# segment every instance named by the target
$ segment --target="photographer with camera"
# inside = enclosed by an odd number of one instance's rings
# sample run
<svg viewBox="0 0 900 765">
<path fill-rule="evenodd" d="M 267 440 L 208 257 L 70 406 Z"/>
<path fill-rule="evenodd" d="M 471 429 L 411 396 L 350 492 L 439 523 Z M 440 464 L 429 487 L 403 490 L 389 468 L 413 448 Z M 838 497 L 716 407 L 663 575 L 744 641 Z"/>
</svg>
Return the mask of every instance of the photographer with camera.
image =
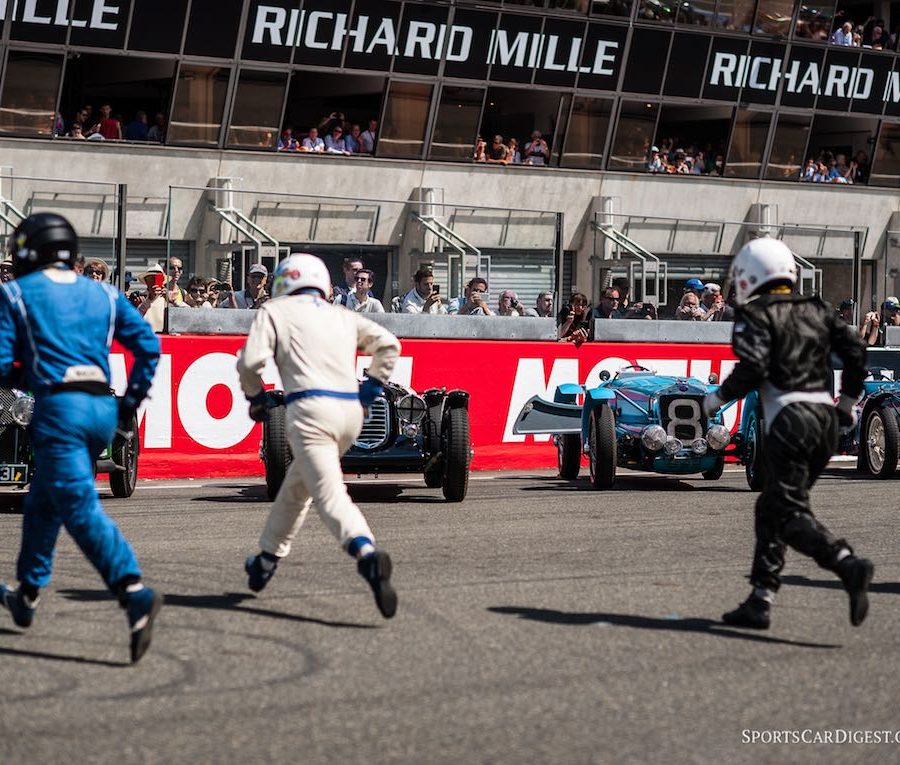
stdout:
<svg viewBox="0 0 900 765">
<path fill-rule="evenodd" d="M 525 309 L 518 300 L 515 292 L 511 290 L 502 290 L 498 300 L 498 308 L 497 315 L 502 316 L 508 316 L 517 317 L 525 314 Z"/>
<path fill-rule="evenodd" d="M 406 294 L 401 302 L 400 313 L 414 313 L 447 314 L 447 308 L 444 304 L 439 293 L 439 287 L 434 284 L 434 276 L 430 268 L 422 267 L 414 275 L 415 287 Z"/>
<path fill-rule="evenodd" d="M 578 346 L 587 340 L 591 328 L 590 311 L 587 297 L 581 292 L 572 293 L 570 305 L 564 306 L 565 313 L 559 328 L 559 338 L 569 342 L 573 342 Z"/>
<path fill-rule="evenodd" d="M 704 318 L 704 312 L 700 305 L 700 301 L 696 293 L 692 291 L 688 291 L 683 294 L 681 301 L 676 309 L 674 318 L 677 320 L 694 321 L 702 321 Z"/>
<path fill-rule="evenodd" d="M 448 314 L 459 315 L 494 315 L 487 303 L 488 287 L 487 281 L 480 277 L 475 277 L 466 284 L 463 296 L 458 297 L 448 303 L 447 310 Z"/>
<path fill-rule="evenodd" d="M 871 311 L 866 314 L 859 330 L 859 335 L 868 346 L 885 344 L 885 331 L 887 326 L 900 326 L 900 300 L 894 296 L 888 296 L 882 305 L 882 310 L 881 314 Z"/>
</svg>

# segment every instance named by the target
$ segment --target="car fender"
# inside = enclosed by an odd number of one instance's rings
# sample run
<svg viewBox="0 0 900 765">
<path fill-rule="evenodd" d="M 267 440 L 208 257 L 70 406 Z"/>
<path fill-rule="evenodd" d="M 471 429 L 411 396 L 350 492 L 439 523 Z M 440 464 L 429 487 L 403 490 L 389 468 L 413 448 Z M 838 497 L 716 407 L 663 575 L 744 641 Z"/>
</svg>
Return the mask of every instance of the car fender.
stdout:
<svg viewBox="0 0 900 765">
<path fill-rule="evenodd" d="M 598 408 L 604 406 L 611 407 L 617 396 L 614 391 L 604 387 L 597 387 L 587 391 L 585 397 L 584 405 L 582 408 L 582 421 L 581 425 L 582 437 L 582 444 L 585 445 L 589 442 L 590 422 L 590 418 L 593 411 Z"/>
</svg>

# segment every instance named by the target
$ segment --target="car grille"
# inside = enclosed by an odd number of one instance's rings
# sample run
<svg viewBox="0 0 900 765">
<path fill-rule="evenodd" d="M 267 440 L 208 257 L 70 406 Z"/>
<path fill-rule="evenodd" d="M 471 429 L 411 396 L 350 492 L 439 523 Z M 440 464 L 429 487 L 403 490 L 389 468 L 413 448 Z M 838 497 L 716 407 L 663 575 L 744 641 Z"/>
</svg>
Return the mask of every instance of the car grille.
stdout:
<svg viewBox="0 0 900 765">
<path fill-rule="evenodd" d="M 703 414 L 703 397 L 687 395 L 666 395 L 660 397 L 659 404 L 661 423 L 667 434 L 681 440 L 686 444 L 697 438 L 704 437 L 707 431 L 707 419 Z"/>
<path fill-rule="evenodd" d="M 352 444 L 360 449 L 372 450 L 378 448 L 386 442 L 390 433 L 390 409 L 387 402 L 384 398 L 377 398 L 368 408 L 368 413 L 360 434 Z"/>
<path fill-rule="evenodd" d="M 17 397 L 13 391 L 7 388 L 0 388 L 0 426 L 7 426 L 14 423 L 10 411 L 10 407 Z"/>
</svg>

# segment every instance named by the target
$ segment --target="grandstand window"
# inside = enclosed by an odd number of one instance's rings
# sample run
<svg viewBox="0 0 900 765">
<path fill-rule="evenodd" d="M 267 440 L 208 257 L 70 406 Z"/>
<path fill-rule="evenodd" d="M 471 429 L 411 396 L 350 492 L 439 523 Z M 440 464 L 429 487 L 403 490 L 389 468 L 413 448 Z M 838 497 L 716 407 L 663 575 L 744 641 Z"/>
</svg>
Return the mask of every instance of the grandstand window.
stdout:
<svg viewBox="0 0 900 765">
<path fill-rule="evenodd" d="M 725 175 L 729 177 L 750 178 L 759 178 L 760 171 L 771 119 L 770 113 L 741 109 L 737 109 L 735 117 L 729 150 L 725 166 Z"/>
<path fill-rule="evenodd" d="M 632 0 L 592 0 L 590 4 L 590 15 L 621 17 L 630 17 L 632 9 Z"/>
<path fill-rule="evenodd" d="M 298 140 L 306 136 L 310 128 L 328 129 L 333 119 L 340 119 L 348 129 L 358 123 L 364 131 L 370 120 L 377 120 L 381 111 L 386 81 L 385 77 L 325 73 L 321 71 L 295 70 L 292 75 L 282 128 L 291 128 Z"/>
<path fill-rule="evenodd" d="M 442 90 L 437 114 L 432 136 L 429 156 L 433 159 L 446 159 L 463 161 L 472 159 L 485 93 L 484 88 L 469 88 L 445 85 Z"/>
<path fill-rule="evenodd" d="M 2 90 L 0 94 L 0 133 L 39 136 L 53 135 L 59 86 L 63 60 L 61 55 L 14 51 L 10 51 L 5 69 Z"/>
<path fill-rule="evenodd" d="M 694 0 L 692 3 L 686 0 L 680 3 L 676 20 L 676 24 L 704 27 L 712 27 L 715 17 L 716 0 Z"/>
<path fill-rule="evenodd" d="M 794 4 L 792 0 L 759 0 L 753 32 L 761 34 L 786 37 L 789 33 Z"/>
<path fill-rule="evenodd" d="M 828 166 L 834 161 L 843 174 L 854 159 L 858 165 L 858 173 L 853 182 L 859 184 L 867 183 L 871 157 L 871 149 L 875 142 L 875 135 L 877 128 L 877 120 L 866 118 L 855 118 L 842 115 L 820 115 L 813 118 L 806 158 L 811 158 Z"/>
<path fill-rule="evenodd" d="M 660 105 L 641 101 L 622 101 L 613 144 L 610 153 L 608 169 L 641 172 L 645 171 L 656 129 L 656 123 Z"/>
<path fill-rule="evenodd" d="M 430 108 L 433 88 L 431 84 L 426 83 L 395 81 L 390 83 L 385 103 L 384 113 L 376 150 L 377 156 L 420 158 L 423 154 L 426 126 Z"/>
<path fill-rule="evenodd" d="M 612 101 L 608 99 L 591 98 L 575 96 L 560 164 L 565 167 L 590 168 L 601 169 L 603 165 L 604 151 L 610 120 Z"/>
<path fill-rule="evenodd" d="M 801 4 L 794 31 L 794 37 L 822 42 L 827 42 L 831 36 L 834 17 L 834 3 L 825 2 L 814 2 Z"/>
<path fill-rule="evenodd" d="M 246 70 L 241 70 L 225 145 L 242 148 L 275 148 L 279 132 L 279 127 L 287 80 L 287 75 L 282 73 Z"/>
<path fill-rule="evenodd" d="M 895 187 L 900 186 L 900 124 L 891 122 L 883 122 L 879 134 L 870 180 L 871 185 Z"/>
<path fill-rule="evenodd" d="M 623 82 L 623 90 L 634 93 L 658 94 L 661 88 L 666 65 L 671 33 L 667 30 L 640 28 L 635 28 L 632 32 L 631 44 Z"/>
<path fill-rule="evenodd" d="M 557 135 L 560 106 L 560 96 L 558 92 L 533 89 L 495 88 L 488 89 L 479 133 L 485 138 L 499 134 L 506 141 L 513 137 L 517 139 L 522 150 L 522 163 L 533 164 L 542 164 L 536 156 L 529 161 L 525 154 L 525 149 L 535 131 L 540 132 L 543 139 L 551 149 Z M 556 157 L 551 155 L 549 159 L 545 158 L 544 164 L 555 164 Z"/>
<path fill-rule="evenodd" d="M 800 176 L 800 172 L 806 160 L 806 149 L 809 139 L 810 125 L 811 119 L 808 115 L 787 114 L 783 113 L 777 116 L 775 130 L 768 162 L 766 167 L 765 178 L 773 180 L 797 180 Z"/>
<path fill-rule="evenodd" d="M 751 31 L 755 16 L 756 0 L 719 0 L 716 21 L 719 28 L 747 33 Z"/>
<path fill-rule="evenodd" d="M 191 0 L 190 15 L 184 49 L 184 54 L 189 55 L 222 58 L 234 58 L 238 33 L 243 7 L 243 0 Z"/>
<path fill-rule="evenodd" d="M 666 23 L 671 23 L 674 21 L 678 8 L 677 4 L 666 2 L 659 0 L 640 0 L 637 14 L 637 20 L 642 21 L 650 21 Z"/>
<path fill-rule="evenodd" d="M 733 108 L 729 106 L 703 106 L 672 104 L 663 104 L 653 143 L 663 151 L 669 146 L 669 163 L 678 157 L 683 152 L 690 174 L 704 174 L 721 175 L 732 118 Z"/>
<path fill-rule="evenodd" d="M 131 29 L 128 44 L 129 49 L 135 50 L 177 54 L 181 49 L 182 40 L 188 0 L 154 0 L 153 3 L 135 2 L 132 13 Z"/>
<path fill-rule="evenodd" d="M 80 109 L 89 104 L 93 107 L 95 115 L 99 115 L 99 108 L 104 103 L 110 104 L 114 116 L 118 116 L 123 127 L 136 118 L 137 112 L 144 112 L 151 125 L 157 113 L 167 114 L 170 108 L 175 66 L 175 61 L 156 58 L 144 58 L 89 54 L 71 54 L 67 61 L 60 104 L 60 111 L 67 130 L 71 130 Z M 85 135 L 93 125 L 83 125 Z"/>
<path fill-rule="evenodd" d="M 167 143 L 212 146 L 218 145 L 230 70 L 222 67 L 208 67 L 183 64 L 179 73 L 171 119 L 169 125 Z"/>
</svg>

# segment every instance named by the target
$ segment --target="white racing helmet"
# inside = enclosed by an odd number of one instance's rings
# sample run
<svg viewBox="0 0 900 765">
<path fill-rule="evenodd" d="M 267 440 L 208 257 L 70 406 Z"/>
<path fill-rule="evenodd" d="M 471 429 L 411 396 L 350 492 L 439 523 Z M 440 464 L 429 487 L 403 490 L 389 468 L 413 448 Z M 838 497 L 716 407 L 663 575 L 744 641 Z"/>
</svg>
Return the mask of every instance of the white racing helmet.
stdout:
<svg viewBox="0 0 900 765">
<path fill-rule="evenodd" d="M 278 264 L 275 270 L 271 291 L 272 299 L 289 294 L 303 288 L 310 288 L 319 290 L 326 299 L 331 287 L 331 279 L 327 268 L 321 259 L 311 254 L 305 253 L 292 253 Z"/>
<path fill-rule="evenodd" d="M 738 305 L 743 305 L 755 294 L 774 282 L 788 282 L 792 286 L 796 284 L 798 273 L 795 259 L 789 247 L 779 240 L 768 237 L 762 237 L 748 242 L 733 259 L 730 272 L 735 291 L 735 300 Z"/>
</svg>

